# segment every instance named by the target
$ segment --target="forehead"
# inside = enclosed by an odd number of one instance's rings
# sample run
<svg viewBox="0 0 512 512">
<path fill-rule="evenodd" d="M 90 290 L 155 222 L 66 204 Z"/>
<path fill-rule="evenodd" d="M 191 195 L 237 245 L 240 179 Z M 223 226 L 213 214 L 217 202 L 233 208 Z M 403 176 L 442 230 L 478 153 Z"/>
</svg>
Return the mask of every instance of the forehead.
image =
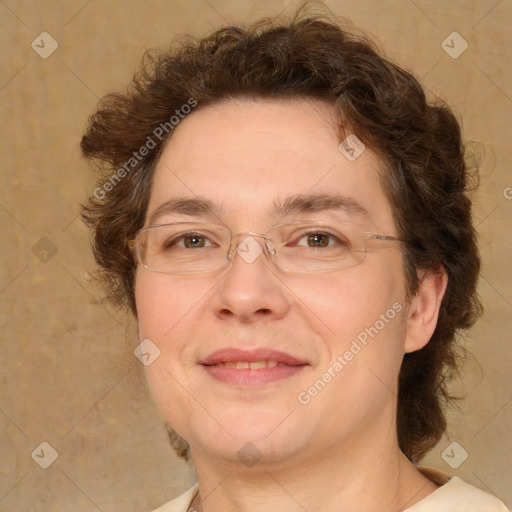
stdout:
<svg viewBox="0 0 512 512">
<path fill-rule="evenodd" d="M 311 99 L 277 100 L 247 100 L 237 99 L 198 109 L 184 119 L 174 130 L 156 166 L 146 220 L 156 221 L 155 215 L 164 203 L 186 205 L 175 214 L 217 217 L 234 228 L 266 227 L 285 211 L 282 207 L 302 201 L 303 206 L 312 197 L 311 204 L 329 207 L 338 202 L 348 204 L 347 213 L 356 216 L 366 215 L 374 227 L 390 232 L 393 228 L 391 207 L 381 188 L 378 174 L 383 172 L 382 164 L 368 148 L 352 162 L 338 148 L 339 144 L 334 107 L 324 101 Z M 169 207 L 161 220 L 171 219 Z M 201 204 L 195 209 L 194 200 Z"/>
</svg>

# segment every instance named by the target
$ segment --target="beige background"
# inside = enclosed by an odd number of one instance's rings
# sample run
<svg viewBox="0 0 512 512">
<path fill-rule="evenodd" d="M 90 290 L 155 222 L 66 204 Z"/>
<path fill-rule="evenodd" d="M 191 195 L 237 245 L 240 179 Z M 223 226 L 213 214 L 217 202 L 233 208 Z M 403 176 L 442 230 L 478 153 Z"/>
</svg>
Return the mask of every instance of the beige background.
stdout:
<svg viewBox="0 0 512 512">
<path fill-rule="evenodd" d="M 146 511 L 184 491 L 193 481 L 193 472 L 173 455 L 161 419 L 145 387 L 140 362 L 131 354 L 136 341 L 130 318 L 106 305 L 94 304 L 102 293 L 90 280 L 89 272 L 93 267 L 87 232 L 77 217 L 79 204 L 94 187 L 93 177 L 79 155 L 79 143 L 86 120 L 101 96 L 113 89 L 125 88 L 146 47 L 166 47 L 173 36 L 184 31 L 203 36 L 226 22 L 242 22 L 292 9 L 297 3 L 265 0 L 69 1 L 0 1 L 0 140 L 1 154 L 0 219 L 1 223 L 0 306 L 1 365 L 0 374 L 0 511 Z M 378 38 L 389 56 L 417 74 L 430 92 L 445 97 L 463 121 L 466 140 L 479 142 L 478 151 L 484 156 L 481 188 L 475 196 L 475 212 L 484 264 L 479 290 L 487 312 L 465 341 L 473 355 L 457 388 L 467 399 L 450 416 L 449 433 L 427 457 L 427 463 L 453 473 L 494 494 L 512 507 L 512 442 L 512 399 L 510 333 L 512 329 L 512 280 L 510 274 L 512 199 L 512 148 L 510 142 L 512 115 L 512 4 L 510 0 L 450 1 L 422 0 L 340 1 L 325 2 L 328 6 Z M 440 45 L 455 30 L 470 44 L 458 59 L 452 59 Z M 440 454 L 454 440 L 468 453 L 468 459 L 453 471 Z M 60 45 L 53 54 L 44 60 L 30 46 L 46 30 Z M 48 442 L 59 454 L 55 462 L 45 470 L 37 465 L 50 456 L 49 448 L 38 448 L 41 442 Z M 462 450 L 456 447 L 451 459 L 459 458 Z"/>
</svg>

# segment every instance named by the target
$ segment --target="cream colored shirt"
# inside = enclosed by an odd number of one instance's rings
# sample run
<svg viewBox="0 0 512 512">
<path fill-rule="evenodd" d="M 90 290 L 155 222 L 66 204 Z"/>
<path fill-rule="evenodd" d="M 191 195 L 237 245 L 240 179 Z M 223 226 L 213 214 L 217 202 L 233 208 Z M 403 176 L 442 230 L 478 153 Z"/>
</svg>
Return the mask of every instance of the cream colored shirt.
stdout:
<svg viewBox="0 0 512 512">
<path fill-rule="evenodd" d="M 494 496 L 462 481 L 459 477 L 453 476 L 444 484 L 435 491 L 403 512 L 510 512 L 504 504 Z M 180 496 L 155 510 L 154 512 L 189 512 L 190 505 L 198 490 L 198 483 Z M 190 509 L 190 512 L 194 512 L 194 509 Z"/>
</svg>

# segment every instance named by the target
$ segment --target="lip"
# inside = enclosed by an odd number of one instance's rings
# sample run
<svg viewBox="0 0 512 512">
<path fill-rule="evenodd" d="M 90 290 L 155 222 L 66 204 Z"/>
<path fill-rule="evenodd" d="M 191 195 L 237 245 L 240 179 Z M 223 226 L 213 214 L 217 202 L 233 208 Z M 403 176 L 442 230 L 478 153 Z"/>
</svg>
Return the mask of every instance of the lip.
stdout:
<svg viewBox="0 0 512 512">
<path fill-rule="evenodd" d="M 216 380 L 232 385 L 240 387 L 253 387 L 260 386 L 283 379 L 287 379 L 301 372 L 305 367 L 310 366 L 308 362 L 294 357 L 287 353 L 263 348 L 251 350 L 244 350 L 232 348 L 226 348 L 214 352 L 204 359 L 198 362 L 210 376 Z M 273 361 L 279 364 L 278 366 L 254 369 L 249 368 L 239 369 L 222 365 L 222 363 L 245 362 L 249 363 L 259 361 Z"/>
</svg>

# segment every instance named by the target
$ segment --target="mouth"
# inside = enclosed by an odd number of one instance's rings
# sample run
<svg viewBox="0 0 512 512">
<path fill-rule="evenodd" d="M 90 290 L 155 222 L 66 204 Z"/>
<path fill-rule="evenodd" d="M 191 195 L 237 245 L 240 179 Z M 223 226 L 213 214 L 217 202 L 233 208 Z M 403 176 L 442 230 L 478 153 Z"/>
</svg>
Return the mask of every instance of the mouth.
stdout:
<svg viewBox="0 0 512 512">
<path fill-rule="evenodd" d="M 267 368 L 271 368 L 279 366 L 288 366 L 284 363 L 271 360 L 263 361 L 248 361 L 226 362 L 222 362 L 211 366 L 225 366 L 230 368 L 243 369 L 250 369 L 254 370 Z"/>
<path fill-rule="evenodd" d="M 212 378 L 223 383 L 239 387 L 251 387 L 262 386 L 269 383 L 291 378 L 310 365 L 307 361 L 296 358 L 287 353 L 266 349 L 259 349 L 248 351 L 237 349 L 223 349 L 215 352 L 199 363 Z"/>
</svg>

